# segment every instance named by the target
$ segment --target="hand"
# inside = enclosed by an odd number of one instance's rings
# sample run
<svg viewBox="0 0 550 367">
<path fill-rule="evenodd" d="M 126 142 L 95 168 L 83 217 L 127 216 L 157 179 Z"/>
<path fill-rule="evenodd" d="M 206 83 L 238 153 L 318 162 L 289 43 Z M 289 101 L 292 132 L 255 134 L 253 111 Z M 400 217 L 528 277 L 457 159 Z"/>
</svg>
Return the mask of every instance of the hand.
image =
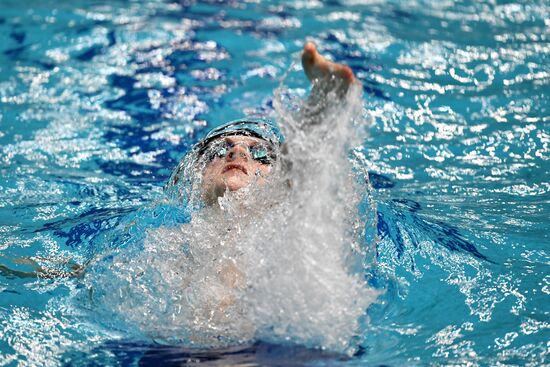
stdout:
<svg viewBox="0 0 550 367">
<path fill-rule="evenodd" d="M 326 58 L 319 54 L 314 43 L 310 42 L 306 42 L 302 54 L 302 63 L 305 73 L 309 80 L 313 82 L 315 79 L 331 81 L 332 80 L 336 83 L 339 81 L 343 83 L 342 87 L 346 89 L 353 83 L 359 83 L 355 77 L 350 67 L 346 65 L 335 63 L 328 60 Z"/>
</svg>

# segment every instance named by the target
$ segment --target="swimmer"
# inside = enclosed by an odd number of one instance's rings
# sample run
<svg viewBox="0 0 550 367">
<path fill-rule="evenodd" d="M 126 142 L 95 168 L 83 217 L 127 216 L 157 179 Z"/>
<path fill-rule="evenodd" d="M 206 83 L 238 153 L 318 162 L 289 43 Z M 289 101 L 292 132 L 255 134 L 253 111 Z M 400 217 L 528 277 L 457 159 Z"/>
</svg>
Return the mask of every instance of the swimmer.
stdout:
<svg viewBox="0 0 550 367">
<path fill-rule="evenodd" d="M 210 207 L 227 192 L 236 192 L 252 184 L 263 185 L 273 169 L 283 138 L 277 127 L 263 121 L 252 119 L 245 119 L 231 122 L 211 130 L 192 150 L 204 163 L 201 169 L 202 182 L 198 189 L 202 202 Z M 349 66 L 330 61 L 321 55 L 313 42 L 305 42 L 301 59 L 305 75 L 314 85 L 322 85 L 329 90 L 337 88 L 341 97 L 351 85 L 358 82 Z M 77 264 L 70 259 L 46 259 L 34 257 L 9 259 L 12 263 L 32 265 L 34 271 L 25 271 L 13 270 L 0 264 L 0 274 L 21 277 L 55 278 L 64 277 L 77 277 L 82 275 L 86 266 Z M 242 283 L 243 275 L 231 264 L 225 264 L 220 274 L 223 283 L 232 289 Z M 185 173 L 182 161 L 170 179 L 167 186 L 175 186 Z M 48 262 L 52 263 L 52 269 L 39 263 L 43 264 Z M 70 268 L 70 270 L 59 270 L 60 265 Z M 322 98 L 324 91 L 316 94 Z M 327 101 L 317 101 L 321 104 Z"/>
<path fill-rule="evenodd" d="M 239 192 L 252 191 L 254 196 L 259 193 L 253 189 L 263 187 L 276 169 L 283 166 L 283 171 L 293 162 L 286 162 L 284 139 L 278 128 L 265 120 L 245 118 L 227 123 L 213 129 L 200 141 L 196 144 L 175 169 L 167 184 L 167 190 L 178 189 L 189 190 L 181 197 L 198 198 L 201 207 L 213 215 L 204 215 L 208 220 L 224 222 L 220 199 L 226 196 L 239 197 Z M 312 125 L 321 121 L 324 108 L 339 103 L 338 97 L 343 101 L 348 88 L 355 83 L 359 84 L 350 67 L 330 61 L 323 57 L 312 42 L 307 42 L 303 49 L 301 60 L 305 74 L 314 87 L 309 97 L 308 105 L 315 106 L 307 117 Z M 209 321 L 216 325 L 223 325 L 228 314 L 227 310 L 235 305 L 235 290 L 242 291 L 246 286 L 246 275 L 236 258 L 224 258 L 220 253 L 215 266 L 209 274 L 216 274 L 207 282 L 207 288 L 216 285 L 217 291 L 210 294 L 210 298 L 202 304 L 201 308 Z M 194 241 L 181 234 L 183 230 L 172 228 L 159 228 L 149 231 L 146 241 L 154 247 L 161 242 L 163 248 L 177 247 L 177 243 Z M 233 251 L 229 248 L 239 245 L 224 238 L 224 248 L 219 251 Z M 264 210 L 270 198 L 261 197 L 257 200 L 260 204 L 258 210 Z M 191 247 L 200 249 L 204 244 L 193 244 Z M 325 100 L 330 96 L 336 96 L 336 100 Z M 187 261 L 194 262 L 190 257 Z M 268 196 L 274 191 L 268 191 Z M 245 211 L 250 214 L 250 208 Z"/>
<path fill-rule="evenodd" d="M 263 326 L 254 315 L 264 311 L 262 294 L 268 294 L 267 303 L 275 295 L 281 299 L 303 276 L 312 280 L 299 286 L 277 312 L 285 315 L 296 303 L 298 315 L 309 310 L 310 305 L 316 322 L 306 320 L 304 329 L 325 330 L 320 325 L 340 324 L 344 314 L 335 311 L 320 315 L 327 304 L 335 309 L 354 310 L 359 317 L 363 312 L 362 304 L 354 299 L 347 304 L 349 289 L 362 290 L 363 283 L 347 273 L 348 263 L 341 250 L 327 247 L 326 243 L 339 243 L 347 226 L 344 209 L 330 205 L 338 200 L 335 191 L 347 198 L 350 190 L 321 190 L 318 202 L 328 202 L 328 210 L 336 219 L 321 215 L 320 232 L 300 227 L 301 219 L 317 213 L 318 206 L 306 207 L 305 215 L 287 216 L 290 203 L 309 200 L 308 189 L 321 187 L 311 180 L 300 181 L 302 175 L 315 180 L 319 177 L 307 160 L 322 151 L 333 153 L 337 159 L 323 160 L 325 172 L 332 165 L 341 164 L 334 177 L 329 174 L 325 182 L 340 184 L 347 178 L 347 145 L 337 138 L 323 142 L 320 130 L 340 131 L 322 121 L 337 121 L 347 137 L 349 117 L 344 113 L 351 98 L 343 97 L 350 88 L 349 97 L 360 94 L 353 84 L 359 84 L 349 67 L 332 62 L 320 55 L 313 43 L 307 42 L 303 48 L 302 61 L 305 74 L 314 86 L 296 121 L 299 134 L 288 133 L 286 143 L 277 127 L 265 121 L 250 119 L 234 121 L 211 130 L 182 160 L 167 183 L 167 198 L 189 200 L 184 207 L 189 216 L 185 223 L 168 224 L 170 218 L 160 226 L 143 230 L 143 223 L 138 223 L 139 237 L 132 237 L 130 244 L 115 247 L 110 254 L 103 253 L 78 267 L 60 258 L 61 265 L 47 259 L 35 265 L 35 275 L 43 278 L 82 277 L 83 302 L 92 302 L 90 307 L 117 312 L 121 318 L 143 330 L 151 337 L 170 340 L 181 338 L 187 343 L 212 346 L 222 345 L 228 340 L 253 340 Z M 309 302 L 298 300 L 319 287 L 323 289 L 320 301 L 314 293 Z M 357 324 L 353 321 L 341 331 L 347 336 Z M 297 143 L 307 150 L 304 155 L 296 151 Z M 308 141 L 297 140 L 303 133 L 310 134 Z M 34 274 L 10 272 L 15 276 L 30 276 Z M 316 235 L 323 238 L 303 241 Z M 0 265 L 0 275 L 7 272 Z M 291 267 L 293 257 L 299 259 Z M 180 200 L 175 202 L 176 206 L 182 207 Z M 48 267 L 62 269 L 55 272 Z M 302 250 L 306 256 L 301 261 Z M 270 316 L 260 319 L 270 321 Z M 282 119 L 291 115 L 281 114 Z"/>
<path fill-rule="evenodd" d="M 202 181 L 199 191 L 203 203 L 210 206 L 227 192 L 236 192 L 253 183 L 262 185 L 271 172 L 283 139 L 278 129 L 272 125 L 261 121 L 245 119 L 229 123 L 214 129 L 200 142 L 195 146 L 194 151 L 207 162 L 202 170 Z M 331 88 L 337 87 L 341 93 L 345 92 L 351 84 L 358 82 L 349 66 L 332 62 L 321 56 L 313 42 L 305 42 L 301 59 L 305 74 L 310 81 Z M 55 278 L 81 276 L 86 266 L 74 263 L 71 259 L 47 259 L 36 257 L 30 257 L 9 259 L 12 263 L 32 265 L 34 271 L 24 271 L 14 270 L 0 264 L 0 274 L 21 277 Z M 220 275 L 230 287 L 237 285 L 235 279 L 242 278 L 233 267 L 228 265 Z M 179 181 L 184 170 L 176 169 L 167 186 L 173 186 Z M 52 268 L 41 265 L 39 263 L 52 262 Z M 60 265 L 67 267 L 71 270 L 58 270 Z"/>
</svg>

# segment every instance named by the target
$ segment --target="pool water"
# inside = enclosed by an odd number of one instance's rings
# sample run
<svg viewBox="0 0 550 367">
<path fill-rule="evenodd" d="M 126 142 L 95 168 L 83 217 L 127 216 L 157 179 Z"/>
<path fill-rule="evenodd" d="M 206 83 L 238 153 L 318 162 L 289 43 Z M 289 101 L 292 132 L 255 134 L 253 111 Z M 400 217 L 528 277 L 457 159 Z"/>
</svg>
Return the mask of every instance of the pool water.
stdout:
<svg viewBox="0 0 550 367">
<path fill-rule="evenodd" d="M 7 0 L 0 3 L 0 187 L 0 365 L 361 365 L 537 366 L 546 364 L 550 350 L 550 259 L 549 255 L 550 173 L 548 95 L 550 91 L 550 7 L 547 2 L 331 1 L 258 2 L 254 1 L 80 1 L 69 4 L 51 1 L 24 3 Z M 351 66 L 363 85 L 363 106 L 368 135 L 356 151 L 369 173 L 376 218 L 376 234 L 362 244 L 376 252 L 364 270 L 364 280 L 380 295 L 371 303 L 353 341 L 354 355 L 307 340 L 261 338 L 244 344 L 198 349 L 175 343 L 161 342 L 115 318 L 105 321 L 105 310 L 87 302 L 83 277 L 59 277 L 142 238 L 131 230 L 136 220 L 169 224 L 189 220 L 184 213 L 158 214 L 164 184 L 181 157 L 212 127 L 247 114 L 270 114 L 274 109 L 274 91 L 281 83 L 299 94 L 309 88 L 297 62 L 305 39 L 314 40 L 322 52 Z M 36 266 L 49 269 L 48 274 L 35 275 Z"/>
</svg>

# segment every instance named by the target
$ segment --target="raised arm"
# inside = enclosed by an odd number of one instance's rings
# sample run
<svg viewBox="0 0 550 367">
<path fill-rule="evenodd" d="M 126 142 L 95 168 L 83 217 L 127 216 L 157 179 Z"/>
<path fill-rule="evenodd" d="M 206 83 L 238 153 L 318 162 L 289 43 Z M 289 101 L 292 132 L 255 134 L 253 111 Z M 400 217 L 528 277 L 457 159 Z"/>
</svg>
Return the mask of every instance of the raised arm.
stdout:
<svg viewBox="0 0 550 367">
<path fill-rule="evenodd" d="M 319 54 L 315 45 L 313 42 L 306 42 L 302 54 L 302 63 L 305 73 L 309 80 L 313 83 L 317 82 L 326 83 L 334 87 L 339 87 L 347 90 L 350 85 L 354 83 L 359 83 L 355 77 L 350 67 L 346 65 L 335 63 L 328 60 L 326 58 Z"/>
<path fill-rule="evenodd" d="M 302 109 L 302 116 L 305 122 L 304 126 L 311 125 L 316 125 L 324 120 L 323 115 L 332 108 L 336 107 L 345 101 L 348 90 L 354 85 L 360 88 L 360 83 L 355 77 L 350 67 L 346 65 L 337 63 L 330 61 L 321 55 L 317 50 L 316 46 L 311 42 L 306 42 L 302 54 L 302 63 L 305 74 L 312 84 L 312 89 L 308 98 Z"/>
</svg>

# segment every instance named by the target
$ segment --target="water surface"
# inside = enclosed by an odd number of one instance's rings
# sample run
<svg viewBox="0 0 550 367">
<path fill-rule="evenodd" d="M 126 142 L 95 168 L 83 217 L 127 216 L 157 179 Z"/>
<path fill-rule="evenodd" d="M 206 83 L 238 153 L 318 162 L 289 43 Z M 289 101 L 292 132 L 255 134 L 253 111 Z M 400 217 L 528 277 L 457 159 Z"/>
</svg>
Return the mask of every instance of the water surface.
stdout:
<svg viewBox="0 0 550 367">
<path fill-rule="evenodd" d="M 549 6 L 545 1 L 517 2 L 472 1 L 452 2 L 420 1 L 245 2 L 83 1 L 66 4 L 50 1 L 17 2 L 4 0 L 0 5 L 0 172 L 0 365 L 159 364 L 158 359 L 207 365 L 231 363 L 281 364 L 378 365 L 543 365 L 548 357 L 550 276 L 548 251 L 549 183 Z M 30 257 L 34 263 L 64 273 L 126 242 L 112 237 L 119 227 L 145 212 L 162 196 L 162 187 L 181 156 L 213 126 L 245 114 L 269 114 L 273 109 L 273 91 L 290 68 L 285 84 L 300 93 L 309 86 L 295 62 L 305 39 L 312 39 L 334 59 L 349 64 L 363 84 L 365 117 L 371 124 L 361 148 L 371 180 L 378 221 L 375 265 L 366 269 L 365 280 L 384 293 L 368 309 L 368 322 L 363 322 L 357 343 L 360 347 L 354 357 L 318 351 L 315 346 L 265 342 L 214 351 L 192 351 L 160 346 L 127 326 L 104 327 L 95 310 L 81 307 L 82 284 L 78 278 L 35 278 L 33 265 L 16 260 Z"/>
</svg>

